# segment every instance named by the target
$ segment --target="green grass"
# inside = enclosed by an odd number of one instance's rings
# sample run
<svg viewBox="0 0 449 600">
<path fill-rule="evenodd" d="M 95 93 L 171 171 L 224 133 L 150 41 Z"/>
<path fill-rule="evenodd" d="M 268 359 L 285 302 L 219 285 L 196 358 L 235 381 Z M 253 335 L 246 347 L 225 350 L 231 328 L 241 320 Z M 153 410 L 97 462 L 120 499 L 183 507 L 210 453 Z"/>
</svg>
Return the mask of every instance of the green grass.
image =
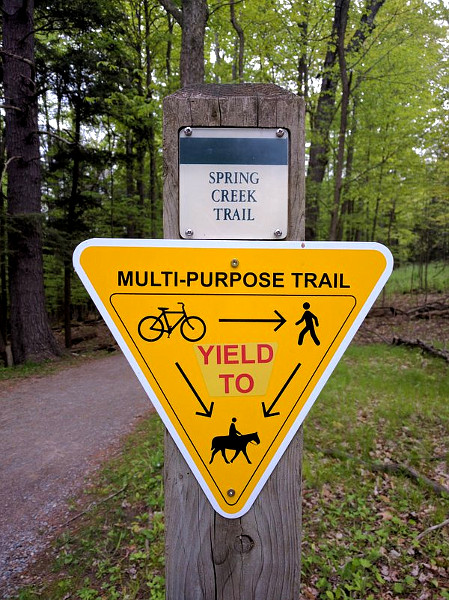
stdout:
<svg viewBox="0 0 449 600">
<path fill-rule="evenodd" d="M 438 529 L 417 540 L 417 535 L 430 526 L 445 521 L 449 512 L 449 497 L 442 497 L 421 483 L 402 476 L 375 472 L 351 457 L 373 462 L 393 461 L 407 464 L 436 481 L 447 484 L 449 441 L 449 387 L 448 366 L 441 360 L 424 358 L 420 353 L 405 348 L 380 346 L 350 347 L 305 422 L 302 571 L 302 598 L 324 600 L 449 599 L 447 584 L 449 557 L 447 529 Z M 56 558 L 40 565 L 41 583 L 21 591 L 19 600 L 115 600 L 162 600 L 164 596 L 163 568 L 164 564 L 162 465 L 163 455 L 163 429 L 157 416 L 151 416 L 129 440 L 121 458 L 106 465 L 97 485 L 74 511 L 75 515 L 95 499 L 98 504 L 68 526 L 56 545 Z M 344 452 L 347 456 L 343 459 L 329 456 L 328 450 Z"/>
<path fill-rule="evenodd" d="M 0 381 L 22 379 L 33 376 L 40 375 L 44 376 L 54 371 L 57 363 L 53 363 L 49 361 L 44 362 L 39 364 L 38 363 L 28 362 L 22 365 L 8 367 L 0 366 Z"/>
<path fill-rule="evenodd" d="M 439 530 L 416 542 L 416 536 L 427 527 L 445 520 L 449 512 L 449 497 L 443 498 L 425 486 L 402 476 L 394 476 L 375 472 L 350 457 L 360 458 L 371 463 L 393 462 L 404 463 L 432 479 L 448 485 L 449 395 L 449 380 L 447 366 L 443 361 L 425 359 L 420 353 L 404 349 L 379 346 L 364 346 L 350 349 L 313 408 L 305 426 L 305 474 L 303 579 L 313 592 L 311 597 L 332 599 L 361 598 L 368 600 L 391 597 L 411 600 L 427 592 L 432 600 L 449 597 L 446 566 L 449 562 L 447 531 Z M 347 461 L 330 457 L 319 450 L 337 450 L 348 455 Z"/>
<path fill-rule="evenodd" d="M 67 367 L 75 366 L 81 363 L 82 361 L 100 359 L 108 355 L 108 351 L 98 351 L 94 352 L 88 352 L 75 356 L 66 351 L 62 356 L 53 360 L 46 360 L 40 363 L 28 362 L 21 365 L 16 365 L 9 367 L 0 366 L 0 381 L 7 381 L 22 380 L 31 377 L 43 377 Z"/>
<path fill-rule="evenodd" d="M 393 272 L 386 286 L 386 295 L 404 294 L 417 292 L 438 293 L 449 293 L 449 264 L 444 262 L 434 262 L 427 265 L 410 264 L 394 268 Z"/>
</svg>

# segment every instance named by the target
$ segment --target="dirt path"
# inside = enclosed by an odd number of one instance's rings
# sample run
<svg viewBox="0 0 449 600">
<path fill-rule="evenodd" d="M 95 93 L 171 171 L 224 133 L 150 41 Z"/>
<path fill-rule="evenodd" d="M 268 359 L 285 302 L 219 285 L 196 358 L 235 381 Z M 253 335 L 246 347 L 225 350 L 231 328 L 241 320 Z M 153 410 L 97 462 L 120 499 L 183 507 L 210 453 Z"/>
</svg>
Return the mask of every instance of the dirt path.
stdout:
<svg viewBox="0 0 449 600">
<path fill-rule="evenodd" d="M 85 476 L 92 473 L 109 452 L 118 447 L 120 438 L 131 430 L 137 419 L 151 410 L 150 403 L 133 372 L 122 355 L 115 355 L 93 360 L 74 367 L 69 367 L 43 378 L 33 378 L 13 383 L 2 383 L 0 390 L 0 597 L 7 596 L 8 580 L 22 570 L 38 550 L 44 547 L 56 526 L 67 519 L 66 501 L 83 487 Z"/>
</svg>

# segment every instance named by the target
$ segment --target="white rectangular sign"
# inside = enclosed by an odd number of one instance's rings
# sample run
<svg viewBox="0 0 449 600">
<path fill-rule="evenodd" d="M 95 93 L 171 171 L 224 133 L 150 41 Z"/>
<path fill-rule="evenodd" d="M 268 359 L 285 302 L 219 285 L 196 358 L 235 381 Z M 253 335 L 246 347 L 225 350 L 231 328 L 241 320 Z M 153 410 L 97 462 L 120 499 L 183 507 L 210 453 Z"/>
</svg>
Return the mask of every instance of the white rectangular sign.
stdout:
<svg viewBox="0 0 449 600">
<path fill-rule="evenodd" d="M 283 129 L 243 128 L 201 128 L 187 127 L 180 130 L 179 139 L 179 196 L 180 236 L 187 239 L 282 239 L 286 237 L 288 224 L 288 174 L 289 140 L 288 131 Z"/>
</svg>

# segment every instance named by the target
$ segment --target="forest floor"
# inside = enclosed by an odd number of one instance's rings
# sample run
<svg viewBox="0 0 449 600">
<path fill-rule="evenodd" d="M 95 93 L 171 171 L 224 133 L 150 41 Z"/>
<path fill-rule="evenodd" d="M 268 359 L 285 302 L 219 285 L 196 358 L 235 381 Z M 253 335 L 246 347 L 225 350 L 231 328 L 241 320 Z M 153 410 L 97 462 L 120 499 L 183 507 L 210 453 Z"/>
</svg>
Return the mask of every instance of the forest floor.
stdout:
<svg viewBox="0 0 449 600">
<path fill-rule="evenodd" d="M 394 338 L 412 341 L 419 340 L 425 344 L 437 347 L 445 351 L 449 351 L 449 298 L 446 293 L 432 294 L 402 294 L 383 300 L 379 298 L 365 320 L 355 338 L 355 343 L 377 343 L 381 342 L 392 343 Z"/>
<path fill-rule="evenodd" d="M 124 358 L 119 353 L 105 357 L 81 360 L 81 364 L 58 367 L 54 373 L 41 377 L 35 376 L 22 380 L 0 381 L 0 454 L 2 458 L 0 469 L 0 598 L 6 598 L 27 579 L 27 567 L 70 519 L 70 499 L 82 496 L 89 477 L 94 477 L 99 466 L 107 458 L 120 451 L 122 437 L 133 429 L 139 419 L 150 412 L 149 402 Z M 378 303 L 357 334 L 355 342 L 361 344 L 384 342 L 391 343 L 394 336 L 413 341 L 418 339 L 430 346 L 434 345 L 443 350 L 449 349 L 449 321 L 444 311 L 438 310 L 427 319 L 416 308 L 424 306 L 444 306 L 448 301 L 446 296 L 404 296 L 384 302 L 385 309 Z M 79 339 L 72 354 L 82 356 L 99 348 L 113 348 L 115 344 L 102 323 L 92 323 L 74 329 L 74 337 Z"/>
</svg>

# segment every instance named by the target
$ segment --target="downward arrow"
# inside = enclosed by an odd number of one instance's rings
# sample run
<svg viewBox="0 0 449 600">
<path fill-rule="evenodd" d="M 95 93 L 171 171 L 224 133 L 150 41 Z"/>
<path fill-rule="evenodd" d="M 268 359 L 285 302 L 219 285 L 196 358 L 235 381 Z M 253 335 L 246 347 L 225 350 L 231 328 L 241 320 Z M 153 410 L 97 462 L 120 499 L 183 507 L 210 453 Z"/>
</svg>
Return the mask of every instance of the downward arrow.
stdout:
<svg viewBox="0 0 449 600">
<path fill-rule="evenodd" d="M 300 367 L 302 363 L 298 363 L 289 377 L 278 394 L 273 402 L 267 410 L 263 401 L 262 404 L 263 412 L 265 418 L 280 415 L 279 411 L 274 413 L 271 412 L 274 407 L 291 381 Z"/>
<path fill-rule="evenodd" d="M 209 409 L 206 406 L 202 401 L 200 397 L 192 384 L 183 370 L 179 363 L 176 362 L 175 365 L 178 369 L 193 393 L 203 409 L 205 413 L 201 412 L 194 413 L 199 416 L 202 416 L 210 418 L 212 415 L 214 404 L 214 402 L 212 402 Z"/>
<path fill-rule="evenodd" d="M 278 318 L 270 319 L 247 319 L 243 318 L 229 319 L 219 319 L 219 322 L 248 323 L 252 322 L 253 323 L 278 323 L 274 330 L 276 332 L 287 321 L 278 311 L 274 310 L 274 311 Z"/>
</svg>

